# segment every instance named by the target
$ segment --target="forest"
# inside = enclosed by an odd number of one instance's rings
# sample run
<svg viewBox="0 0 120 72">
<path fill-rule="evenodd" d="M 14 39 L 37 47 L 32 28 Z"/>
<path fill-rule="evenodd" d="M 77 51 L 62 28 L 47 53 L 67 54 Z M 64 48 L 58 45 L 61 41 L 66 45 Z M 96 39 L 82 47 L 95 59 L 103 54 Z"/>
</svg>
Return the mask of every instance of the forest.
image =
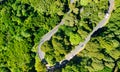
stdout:
<svg viewBox="0 0 120 72">
<path fill-rule="evenodd" d="M 64 59 L 65 55 L 75 48 L 76 45 L 85 40 L 85 39 L 93 29 L 99 22 L 101 20 L 105 17 L 104 16 L 108 9 L 108 0 L 74 0 L 74 3 L 70 3 L 71 0 L 0 0 L 0 72 L 46 72 L 46 69 L 45 65 L 41 63 L 41 61 L 38 56 L 37 51 L 38 46 L 39 42 L 44 35 L 51 30 L 63 19 L 65 20 L 65 21 L 64 25 L 60 26 L 60 27 L 55 35 L 53 35 L 51 39 L 43 44 L 41 48 L 45 53 L 45 58 L 47 62 L 51 65 L 55 65 L 55 63 L 60 61 L 60 60 Z M 87 44 L 84 49 L 71 60 L 68 63 L 64 68 L 60 69 L 60 72 L 116 72 L 120 72 L 120 17 L 120 0 L 115 0 L 115 6 L 114 10 L 111 15 L 109 22 L 102 28 L 97 31 L 93 34 L 91 39 Z M 70 14 L 68 15 L 67 13 L 70 9 Z M 59 72 L 59 70 L 56 70 L 56 72 Z"/>
</svg>

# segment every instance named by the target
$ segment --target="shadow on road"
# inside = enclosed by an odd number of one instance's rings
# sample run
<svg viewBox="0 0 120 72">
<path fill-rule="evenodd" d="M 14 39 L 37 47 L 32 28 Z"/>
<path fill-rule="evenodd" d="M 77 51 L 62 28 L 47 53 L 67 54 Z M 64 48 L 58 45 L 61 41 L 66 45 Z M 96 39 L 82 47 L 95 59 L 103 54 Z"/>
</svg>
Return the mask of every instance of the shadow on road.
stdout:
<svg viewBox="0 0 120 72">
<path fill-rule="evenodd" d="M 62 72 L 62 68 L 66 68 L 65 67 L 67 64 L 69 62 L 69 64 L 80 64 L 80 63 L 82 59 L 81 57 L 75 56 L 74 55 L 73 59 L 70 60 L 70 63 L 68 60 L 65 60 L 61 62 L 62 63 L 56 62 L 57 63 L 53 66 L 47 66 L 47 64 L 48 64 L 46 60 L 44 59 L 41 61 L 45 66 L 46 64 L 47 72 Z"/>
<path fill-rule="evenodd" d="M 104 28 L 99 28 L 98 30 L 93 33 L 91 37 L 95 37 L 101 35 L 99 36 L 104 36 L 104 35 L 103 31 L 104 33 L 107 29 L 107 27 L 102 27 Z"/>
</svg>

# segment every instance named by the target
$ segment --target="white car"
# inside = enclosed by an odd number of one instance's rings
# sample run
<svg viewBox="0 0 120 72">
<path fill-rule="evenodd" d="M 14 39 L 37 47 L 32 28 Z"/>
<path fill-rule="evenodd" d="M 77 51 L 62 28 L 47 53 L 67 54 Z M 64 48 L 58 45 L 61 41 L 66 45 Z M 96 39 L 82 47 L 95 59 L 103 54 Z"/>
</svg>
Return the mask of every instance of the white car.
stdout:
<svg viewBox="0 0 120 72">
<path fill-rule="evenodd" d="M 107 14 L 106 12 L 105 18 L 108 18 L 109 16 L 108 12 Z"/>
</svg>

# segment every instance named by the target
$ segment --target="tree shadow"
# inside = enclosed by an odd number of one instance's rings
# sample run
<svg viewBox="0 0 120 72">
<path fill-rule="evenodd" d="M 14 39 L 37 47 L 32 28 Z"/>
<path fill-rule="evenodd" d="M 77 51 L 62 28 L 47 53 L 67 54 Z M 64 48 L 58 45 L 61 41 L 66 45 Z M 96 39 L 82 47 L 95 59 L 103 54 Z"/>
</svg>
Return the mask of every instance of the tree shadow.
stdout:
<svg viewBox="0 0 120 72">
<path fill-rule="evenodd" d="M 80 64 L 80 63 L 82 59 L 82 58 L 75 55 L 70 61 L 66 60 L 62 61 L 61 63 L 57 62 L 54 67 L 55 69 L 55 71 L 53 72 L 62 72 L 62 68 L 65 68 L 67 64 L 71 64 L 69 65 L 76 64 L 74 65 Z"/>
<path fill-rule="evenodd" d="M 62 68 L 65 68 L 67 64 L 71 64 L 69 65 L 76 64 L 74 65 L 80 64 L 80 63 L 82 59 L 81 57 L 75 56 L 74 55 L 73 59 L 69 60 L 71 61 L 65 60 L 64 59 L 61 63 L 57 62 L 56 62 L 54 66 L 46 66 L 47 70 L 47 72 L 62 72 Z M 48 64 L 46 60 L 44 59 L 43 58 L 42 62 L 45 66 L 46 65 Z"/>
<path fill-rule="evenodd" d="M 77 56 L 76 54 L 70 61 L 70 64 L 80 64 L 80 63 L 82 60 L 82 58 Z"/>
<path fill-rule="evenodd" d="M 107 29 L 107 27 L 102 27 L 104 28 L 99 28 L 98 30 L 93 33 L 91 37 L 102 36 L 106 35 L 102 33 L 105 32 Z"/>
</svg>

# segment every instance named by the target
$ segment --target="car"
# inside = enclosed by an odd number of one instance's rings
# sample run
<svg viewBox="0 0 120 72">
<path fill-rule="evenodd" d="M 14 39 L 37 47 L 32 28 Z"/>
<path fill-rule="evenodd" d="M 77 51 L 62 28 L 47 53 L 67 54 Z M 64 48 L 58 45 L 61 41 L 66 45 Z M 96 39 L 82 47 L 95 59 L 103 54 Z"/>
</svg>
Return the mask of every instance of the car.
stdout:
<svg viewBox="0 0 120 72">
<path fill-rule="evenodd" d="M 108 12 L 107 14 L 106 12 L 105 18 L 108 18 L 109 16 Z"/>
<path fill-rule="evenodd" d="M 68 60 L 65 60 L 61 62 L 60 67 L 65 67 L 68 62 Z"/>
<path fill-rule="evenodd" d="M 57 63 L 53 66 L 57 69 L 61 68 L 60 67 L 60 66 L 59 62 L 55 62 Z"/>
<path fill-rule="evenodd" d="M 44 65 L 48 64 L 46 60 L 45 59 L 41 59 L 43 60 L 41 61 Z"/>
</svg>

